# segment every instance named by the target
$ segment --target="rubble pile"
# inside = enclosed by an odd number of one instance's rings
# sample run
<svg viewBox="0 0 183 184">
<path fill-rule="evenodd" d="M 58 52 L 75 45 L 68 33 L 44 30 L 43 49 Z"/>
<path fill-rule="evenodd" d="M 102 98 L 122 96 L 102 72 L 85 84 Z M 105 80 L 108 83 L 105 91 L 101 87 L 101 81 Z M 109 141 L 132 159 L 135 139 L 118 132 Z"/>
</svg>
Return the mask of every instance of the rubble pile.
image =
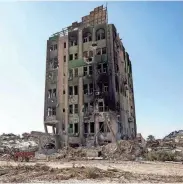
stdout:
<svg viewBox="0 0 183 184">
<path fill-rule="evenodd" d="M 38 137 L 32 136 L 31 134 L 25 133 L 21 135 L 23 136 L 17 135 L 11 133 L 9 134 L 4 134 L 0 135 L 0 154 L 2 155 L 13 150 L 18 150 L 23 151 L 27 150 L 32 151 L 37 151 L 39 148 L 39 141 Z"/>
<path fill-rule="evenodd" d="M 160 140 L 148 141 L 146 145 L 146 147 L 148 151 L 149 152 L 147 156 L 149 160 L 153 160 L 166 161 L 164 160 L 171 161 L 183 161 L 183 131 L 181 130 L 179 131 L 175 131 L 166 136 L 164 139 Z"/>
<path fill-rule="evenodd" d="M 102 147 L 102 153 L 103 157 L 107 159 L 124 160 L 134 160 L 139 157 L 142 157 L 144 153 L 144 149 L 143 148 L 137 141 L 127 140 L 122 140 L 118 142 L 118 147 L 117 144 L 111 143 L 107 145 Z"/>
<path fill-rule="evenodd" d="M 73 148 L 69 147 L 68 149 L 64 148 L 61 150 L 59 150 L 59 154 L 57 155 L 56 159 L 69 159 L 74 160 L 78 159 L 76 160 L 82 159 L 82 158 L 87 156 L 86 151 L 86 150 L 80 147 L 81 148 Z"/>
</svg>

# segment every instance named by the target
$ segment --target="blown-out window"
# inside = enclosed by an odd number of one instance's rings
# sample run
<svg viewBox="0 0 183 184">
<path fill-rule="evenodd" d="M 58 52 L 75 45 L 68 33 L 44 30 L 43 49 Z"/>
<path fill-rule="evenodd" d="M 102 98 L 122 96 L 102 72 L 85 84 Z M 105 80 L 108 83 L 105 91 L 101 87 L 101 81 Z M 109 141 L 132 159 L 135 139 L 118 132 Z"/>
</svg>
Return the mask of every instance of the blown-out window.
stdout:
<svg viewBox="0 0 183 184">
<path fill-rule="evenodd" d="M 89 33 L 85 33 L 83 36 L 83 43 L 89 42 L 92 41 L 92 34 L 88 32 Z"/>
<path fill-rule="evenodd" d="M 96 31 L 96 38 L 97 42 L 98 40 L 102 40 L 105 39 L 105 30 L 104 29 L 100 29 Z"/>
</svg>

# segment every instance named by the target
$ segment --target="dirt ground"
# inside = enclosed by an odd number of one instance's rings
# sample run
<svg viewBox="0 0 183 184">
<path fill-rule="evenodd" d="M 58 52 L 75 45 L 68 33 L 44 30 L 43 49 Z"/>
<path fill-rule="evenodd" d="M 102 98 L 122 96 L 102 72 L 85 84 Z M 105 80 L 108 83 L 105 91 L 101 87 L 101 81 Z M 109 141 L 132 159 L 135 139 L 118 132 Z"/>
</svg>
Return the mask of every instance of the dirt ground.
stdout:
<svg viewBox="0 0 183 184">
<path fill-rule="evenodd" d="M 129 182 L 134 183 L 138 183 L 142 182 L 149 183 L 158 183 L 162 182 L 171 183 L 179 182 L 183 183 L 183 165 L 181 164 L 153 162 L 132 162 L 128 161 L 124 162 L 116 162 L 100 160 L 92 160 L 88 161 L 74 161 L 66 162 L 62 161 L 54 162 L 32 162 L 28 163 L 12 162 L 0 161 L 0 182 L 14 182 L 18 183 L 23 182 L 44 182 L 77 183 L 127 183 Z"/>
</svg>

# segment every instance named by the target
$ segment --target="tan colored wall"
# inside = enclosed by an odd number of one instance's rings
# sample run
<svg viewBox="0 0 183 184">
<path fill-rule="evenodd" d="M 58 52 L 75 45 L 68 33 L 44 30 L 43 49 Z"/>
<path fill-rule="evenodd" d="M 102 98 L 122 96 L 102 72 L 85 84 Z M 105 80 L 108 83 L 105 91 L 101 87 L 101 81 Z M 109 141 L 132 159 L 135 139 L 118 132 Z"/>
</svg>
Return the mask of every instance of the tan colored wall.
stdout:
<svg viewBox="0 0 183 184">
<path fill-rule="evenodd" d="M 59 116 L 60 122 L 60 132 L 62 139 L 63 139 L 62 123 L 65 124 L 65 130 L 68 130 L 68 124 L 67 126 L 68 118 L 68 97 L 67 99 L 68 93 L 68 74 L 67 70 L 68 71 L 67 67 L 68 62 L 64 62 L 64 54 L 66 57 L 66 61 L 68 61 L 68 40 L 67 36 L 63 37 L 60 37 L 59 40 L 59 44 L 58 57 L 59 65 L 58 80 L 59 100 L 59 112 L 60 118 Z M 64 42 L 66 42 L 66 48 L 64 48 Z M 63 94 L 63 92 L 65 89 L 65 94 Z M 63 112 L 63 109 L 65 109 L 65 112 Z M 64 141 L 66 141 L 65 139 Z"/>
</svg>

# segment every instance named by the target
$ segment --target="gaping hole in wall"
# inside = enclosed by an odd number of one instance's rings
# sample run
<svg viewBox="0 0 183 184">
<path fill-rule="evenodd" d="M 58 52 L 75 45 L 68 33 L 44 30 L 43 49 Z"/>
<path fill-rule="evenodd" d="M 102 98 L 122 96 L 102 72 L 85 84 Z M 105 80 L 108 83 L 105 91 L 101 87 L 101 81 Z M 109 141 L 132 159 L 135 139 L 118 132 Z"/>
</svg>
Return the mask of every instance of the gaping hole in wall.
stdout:
<svg viewBox="0 0 183 184">
<path fill-rule="evenodd" d="M 92 115 L 93 111 L 93 102 L 89 102 L 91 103 L 86 103 L 85 102 L 83 111 L 85 115 L 86 116 Z"/>
<path fill-rule="evenodd" d="M 66 42 L 64 42 L 64 48 L 66 48 Z"/>
<path fill-rule="evenodd" d="M 71 31 L 73 32 L 69 32 L 68 39 L 69 37 L 69 46 L 72 47 L 70 46 L 74 46 L 78 45 L 78 31 Z"/>
<path fill-rule="evenodd" d="M 72 39 L 74 40 L 70 40 L 70 46 L 77 46 L 77 40 L 75 39 L 76 40 Z"/>
<path fill-rule="evenodd" d="M 96 39 L 97 41 L 105 39 L 105 30 L 101 28 L 100 30 L 99 28 L 96 32 Z"/>
</svg>

